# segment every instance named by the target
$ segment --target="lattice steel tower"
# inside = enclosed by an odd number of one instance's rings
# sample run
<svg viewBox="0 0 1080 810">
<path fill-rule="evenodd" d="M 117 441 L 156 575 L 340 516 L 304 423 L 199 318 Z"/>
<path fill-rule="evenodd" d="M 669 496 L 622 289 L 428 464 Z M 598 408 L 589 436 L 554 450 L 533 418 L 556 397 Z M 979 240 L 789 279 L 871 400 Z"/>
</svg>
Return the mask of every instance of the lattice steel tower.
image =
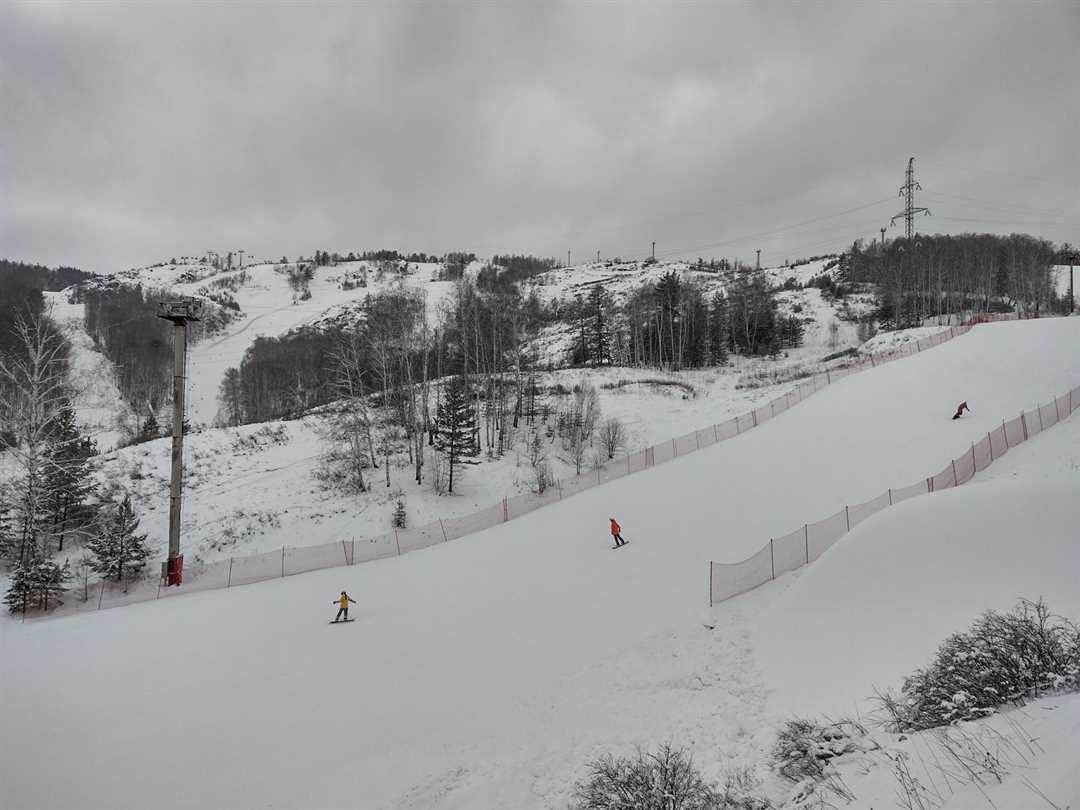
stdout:
<svg viewBox="0 0 1080 810">
<path fill-rule="evenodd" d="M 899 191 L 899 196 L 905 197 L 905 210 L 897 214 L 891 219 L 890 224 L 894 224 L 896 220 L 902 217 L 906 219 L 906 238 L 910 243 L 914 234 L 914 218 L 917 213 L 931 214 L 928 208 L 915 206 L 914 192 L 922 188 L 914 178 L 914 157 L 910 157 L 906 174 L 906 181 Z"/>
</svg>

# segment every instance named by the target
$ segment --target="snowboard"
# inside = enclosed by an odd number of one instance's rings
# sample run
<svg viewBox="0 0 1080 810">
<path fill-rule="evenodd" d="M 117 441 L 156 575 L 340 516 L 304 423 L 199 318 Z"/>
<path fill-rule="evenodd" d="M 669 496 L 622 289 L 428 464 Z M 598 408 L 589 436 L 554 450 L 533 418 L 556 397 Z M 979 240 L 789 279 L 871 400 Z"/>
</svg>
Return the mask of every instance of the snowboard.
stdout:
<svg viewBox="0 0 1080 810">
<path fill-rule="evenodd" d="M 338 623 L 350 623 L 356 620 L 355 618 L 348 618 L 350 619 L 334 620 L 330 620 L 328 623 L 332 625 Z"/>
<path fill-rule="evenodd" d="M 610 547 L 614 550 L 622 547 L 629 544 L 629 541 L 624 541 L 622 545 L 617 545 Z"/>
</svg>

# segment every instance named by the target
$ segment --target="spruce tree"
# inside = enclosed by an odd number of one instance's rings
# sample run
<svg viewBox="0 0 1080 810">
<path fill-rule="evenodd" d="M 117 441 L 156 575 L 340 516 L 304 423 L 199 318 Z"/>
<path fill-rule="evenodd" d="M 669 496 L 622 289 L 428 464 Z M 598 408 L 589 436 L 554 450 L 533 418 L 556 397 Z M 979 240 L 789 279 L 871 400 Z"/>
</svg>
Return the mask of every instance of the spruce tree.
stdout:
<svg viewBox="0 0 1080 810">
<path fill-rule="evenodd" d="M 151 410 L 139 436 L 139 442 L 145 442 L 160 438 L 160 426 L 153 411 Z"/>
<path fill-rule="evenodd" d="M 16 561 L 11 573 L 9 588 L 4 597 L 4 603 L 12 614 L 24 612 L 30 607 L 30 602 L 33 591 L 32 582 L 33 561 Z"/>
<path fill-rule="evenodd" d="M 399 498 L 396 503 L 396 505 L 393 513 L 392 522 L 394 528 L 401 529 L 407 527 L 407 514 L 405 504 L 403 499 Z"/>
<path fill-rule="evenodd" d="M 603 365 L 610 361 L 610 342 L 608 336 L 607 311 L 609 307 L 609 300 L 605 290 L 598 284 L 592 287 L 589 298 L 589 309 L 592 322 L 590 356 L 595 365 Z"/>
<path fill-rule="evenodd" d="M 65 403 L 56 417 L 54 430 L 50 438 L 44 475 L 45 483 L 45 506 L 48 530 L 58 542 L 58 550 L 63 551 L 65 538 L 71 532 L 81 532 L 92 518 L 92 511 L 87 504 L 87 500 L 92 491 L 88 460 L 97 452 L 93 442 L 80 436 L 75 423 L 75 415 L 70 403 Z"/>
<path fill-rule="evenodd" d="M 133 511 L 129 495 L 118 505 L 114 515 L 101 532 L 87 544 L 93 558 L 92 564 L 95 571 L 102 576 L 120 582 L 134 578 L 144 570 L 150 551 L 146 543 L 147 535 L 137 533 L 139 522 Z"/>
<path fill-rule="evenodd" d="M 455 467 L 464 464 L 475 464 L 474 459 L 480 454 L 474 438 L 476 422 L 468 389 L 462 377 L 454 377 L 446 387 L 444 396 L 438 407 L 437 424 L 434 434 L 434 442 L 437 449 L 446 454 L 449 468 L 449 482 L 448 491 L 452 493 Z"/>
</svg>

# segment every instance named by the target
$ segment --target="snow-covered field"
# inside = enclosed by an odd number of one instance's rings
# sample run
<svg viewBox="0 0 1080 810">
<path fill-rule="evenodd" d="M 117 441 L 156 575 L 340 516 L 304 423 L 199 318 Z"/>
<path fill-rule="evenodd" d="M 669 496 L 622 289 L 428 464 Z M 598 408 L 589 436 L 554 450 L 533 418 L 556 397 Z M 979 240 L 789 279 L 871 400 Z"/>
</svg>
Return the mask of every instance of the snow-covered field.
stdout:
<svg viewBox="0 0 1080 810">
<path fill-rule="evenodd" d="M 740 559 L 773 534 L 932 471 L 991 427 L 1080 381 L 1080 318 L 985 325 L 941 347 L 838 382 L 784 415 L 726 443 L 593 490 L 478 535 L 405 557 L 50 622 L 0 623 L 5 739 L 19 740 L 0 760 L 5 807 L 562 808 L 589 757 L 672 741 L 690 747 L 708 777 L 742 765 L 758 771 L 778 797 L 785 789 L 768 776 L 766 759 L 778 723 L 792 711 L 848 713 L 878 686 L 889 686 L 926 659 L 936 643 L 987 607 L 1009 607 L 1017 597 L 1045 595 L 1054 609 L 1080 619 L 1075 583 L 1080 547 L 1071 539 L 1080 514 L 1077 440 L 1080 430 L 1075 418 L 1021 447 L 964 487 L 911 501 L 860 525 L 812 567 L 711 610 L 706 607 L 706 559 Z M 1060 806 L 1080 803 L 1080 793 L 1056 746 L 1046 772 Z M 331 600 L 344 587 L 358 600 L 356 627 L 330 630 Z M 1061 698 L 1045 733 L 1065 742 L 1077 726 L 1076 699 Z M 615 515 L 631 546 L 611 556 L 605 521 Z M 961 398 L 974 409 L 963 421 L 948 418 Z M 997 806 L 1030 807 L 1018 791 Z M 889 796 L 851 805 L 881 808 Z M 888 782 L 865 783 L 867 796 Z"/>
</svg>

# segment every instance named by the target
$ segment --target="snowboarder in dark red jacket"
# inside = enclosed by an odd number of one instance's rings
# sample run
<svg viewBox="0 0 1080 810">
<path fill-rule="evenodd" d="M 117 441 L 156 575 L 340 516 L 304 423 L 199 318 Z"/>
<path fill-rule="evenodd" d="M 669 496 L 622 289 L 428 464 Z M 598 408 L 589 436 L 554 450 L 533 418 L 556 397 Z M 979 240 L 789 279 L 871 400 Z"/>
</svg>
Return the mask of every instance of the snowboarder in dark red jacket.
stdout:
<svg viewBox="0 0 1080 810">
<path fill-rule="evenodd" d="M 965 401 L 959 404 L 957 408 L 956 412 L 952 418 L 954 420 L 959 419 L 964 412 L 966 411 L 970 412 L 970 409 Z"/>
</svg>

